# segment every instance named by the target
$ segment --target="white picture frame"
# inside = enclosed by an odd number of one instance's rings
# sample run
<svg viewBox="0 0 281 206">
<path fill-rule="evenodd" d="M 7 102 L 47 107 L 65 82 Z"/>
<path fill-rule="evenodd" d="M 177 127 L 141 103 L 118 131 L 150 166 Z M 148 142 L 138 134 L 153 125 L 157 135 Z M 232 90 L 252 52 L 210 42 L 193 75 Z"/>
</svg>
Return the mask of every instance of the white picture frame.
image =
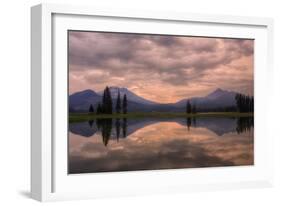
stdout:
<svg viewBox="0 0 281 206">
<path fill-rule="evenodd" d="M 76 199 L 157 193 L 200 191 L 207 191 L 217 189 L 233 189 L 255 187 L 268 187 L 273 185 L 273 137 L 269 130 L 267 108 L 271 106 L 270 96 L 271 80 L 273 75 L 273 20 L 268 18 L 226 16 L 218 15 L 207 15 L 171 12 L 159 13 L 160 12 L 118 10 L 106 8 L 97 8 L 78 6 L 47 4 L 41 4 L 31 8 L 31 29 L 32 71 L 31 106 L 32 110 L 31 149 L 31 198 L 41 201 Z M 66 133 L 67 129 L 67 110 L 64 110 L 67 98 L 66 54 L 67 43 L 65 33 L 69 29 L 135 32 L 146 32 L 151 33 L 156 32 L 154 24 L 159 25 L 157 33 L 182 34 L 210 36 L 252 38 L 257 39 L 255 47 L 255 160 L 255 166 L 220 168 L 188 169 L 153 171 L 121 172 L 104 174 L 82 175 L 76 175 L 69 177 L 66 172 L 67 155 L 66 149 L 67 139 Z M 192 26 L 193 32 L 189 30 Z"/>
</svg>

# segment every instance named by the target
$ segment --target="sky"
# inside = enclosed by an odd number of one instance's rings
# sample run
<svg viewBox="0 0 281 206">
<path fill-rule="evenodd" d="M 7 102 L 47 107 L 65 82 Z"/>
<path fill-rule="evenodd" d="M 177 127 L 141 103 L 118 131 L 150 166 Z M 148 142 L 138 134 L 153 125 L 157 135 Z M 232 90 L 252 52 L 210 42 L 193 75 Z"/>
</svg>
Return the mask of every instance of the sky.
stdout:
<svg viewBox="0 0 281 206">
<path fill-rule="evenodd" d="M 69 94 L 88 89 L 96 91 L 102 91 L 106 86 L 112 86 L 125 87 L 138 95 L 150 100 L 161 103 L 173 103 L 185 98 L 205 96 L 218 88 L 253 95 L 254 40 L 240 39 L 217 38 L 182 36 L 160 35 L 119 33 L 73 31 L 69 31 L 69 51 L 68 55 L 69 61 Z"/>
</svg>

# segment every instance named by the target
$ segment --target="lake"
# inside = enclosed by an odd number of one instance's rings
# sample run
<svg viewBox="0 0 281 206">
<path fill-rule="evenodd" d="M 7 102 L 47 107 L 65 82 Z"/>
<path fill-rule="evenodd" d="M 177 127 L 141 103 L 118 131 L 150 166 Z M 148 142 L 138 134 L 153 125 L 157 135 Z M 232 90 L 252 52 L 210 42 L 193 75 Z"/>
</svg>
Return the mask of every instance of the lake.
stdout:
<svg viewBox="0 0 281 206">
<path fill-rule="evenodd" d="M 254 165 L 254 124 L 253 117 L 232 118 L 216 117 L 202 117 L 200 118 L 172 118 L 168 119 L 164 118 L 159 119 L 155 118 L 121 119 L 96 119 L 89 121 L 74 123 L 69 123 L 68 174 L 123 171 L 190 168 L 229 166 Z"/>
</svg>

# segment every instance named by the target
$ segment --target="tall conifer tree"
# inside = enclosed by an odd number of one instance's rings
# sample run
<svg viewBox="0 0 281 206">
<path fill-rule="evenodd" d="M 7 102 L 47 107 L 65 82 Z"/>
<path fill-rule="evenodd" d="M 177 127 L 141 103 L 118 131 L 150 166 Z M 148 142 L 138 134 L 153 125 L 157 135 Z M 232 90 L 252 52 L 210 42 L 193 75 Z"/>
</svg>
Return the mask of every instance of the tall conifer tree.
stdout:
<svg viewBox="0 0 281 206">
<path fill-rule="evenodd" d="M 122 106 L 123 114 L 126 114 L 127 112 L 127 98 L 125 93 L 123 97 L 123 102 Z"/>
<path fill-rule="evenodd" d="M 103 94 L 102 105 L 102 112 L 106 114 L 112 114 L 112 100 L 110 91 L 108 87 L 106 87 Z"/>
<path fill-rule="evenodd" d="M 94 113 L 94 108 L 92 104 L 91 104 L 89 108 L 89 113 Z"/>
<path fill-rule="evenodd" d="M 118 89 L 118 94 L 116 104 L 116 113 L 120 113 L 121 111 L 121 102 L 120 93 Z"/>
<path fill-rule="evenodd" d="M 189 100 L 188 99 L 186 106 L 186 113 L 190 114 L 192 111 L 191 105 Z"/>
</svg>

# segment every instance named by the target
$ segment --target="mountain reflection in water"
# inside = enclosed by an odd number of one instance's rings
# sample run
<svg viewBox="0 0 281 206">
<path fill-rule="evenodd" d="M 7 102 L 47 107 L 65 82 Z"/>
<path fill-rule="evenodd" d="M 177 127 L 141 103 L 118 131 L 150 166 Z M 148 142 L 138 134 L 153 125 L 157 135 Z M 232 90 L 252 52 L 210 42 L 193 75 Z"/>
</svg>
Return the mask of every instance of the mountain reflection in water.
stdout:
<svg viewBox="0 0 281 206">
<path fill-rule="evenodd" d="M 151 118 L 127 119 L 97 119 L 86 122 L 70 123 L 69 128 L 69 174 L 80 173 L 103 172 L 139 170 L 167 169 L 186 168 L 209 167 L 222 166 L 253 165 L 254 156 L 253 151 L 254 140 L 253 133 L 253 128 L 254 124 L 253 117 L 233 118 L 215 118 L 210 117 L 206 118 L 187 118 L 155 119 Z"/>
</svg>

